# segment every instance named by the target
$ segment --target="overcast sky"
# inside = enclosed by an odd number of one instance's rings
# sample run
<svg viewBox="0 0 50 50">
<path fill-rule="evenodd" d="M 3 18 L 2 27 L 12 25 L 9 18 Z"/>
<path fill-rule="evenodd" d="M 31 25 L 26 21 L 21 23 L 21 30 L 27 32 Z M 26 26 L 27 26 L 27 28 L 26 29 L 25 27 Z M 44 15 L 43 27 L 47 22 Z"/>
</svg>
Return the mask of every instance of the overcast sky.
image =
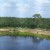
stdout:
<svg viewBox="0 0 50 50">
<path fill-rule="evenodd" d="M 50 0 L 0 0 L 0 16 L 9 16 L 22 17 L 32 17 L 33 14 L 40 13 L 42 16 L 47 18 L 50 17 Z"/>
</svg>

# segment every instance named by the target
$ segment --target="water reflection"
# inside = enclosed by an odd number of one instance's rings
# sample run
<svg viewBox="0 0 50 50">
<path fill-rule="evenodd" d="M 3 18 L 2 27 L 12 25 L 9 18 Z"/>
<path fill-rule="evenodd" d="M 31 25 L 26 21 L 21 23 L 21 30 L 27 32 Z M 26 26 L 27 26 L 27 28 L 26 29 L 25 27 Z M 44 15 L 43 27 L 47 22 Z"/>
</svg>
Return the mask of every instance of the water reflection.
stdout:
<svg viewBox="0 0 50 50">
<path fill-rule="evenodd" d="M 37 37 L 32 37 L 34 43 L 39 43 L 45 39 Z"/>
<path fill-rule="evenodd" d="M 31 38 L 33 37 L 22 37 L 16 36 L 18 37 L 10 36 L 4 36 L 0 37 L 0 50 L 50 50 L 50 40 L 45 40 L 41 38 L 35 37 Z"/>
</svg>

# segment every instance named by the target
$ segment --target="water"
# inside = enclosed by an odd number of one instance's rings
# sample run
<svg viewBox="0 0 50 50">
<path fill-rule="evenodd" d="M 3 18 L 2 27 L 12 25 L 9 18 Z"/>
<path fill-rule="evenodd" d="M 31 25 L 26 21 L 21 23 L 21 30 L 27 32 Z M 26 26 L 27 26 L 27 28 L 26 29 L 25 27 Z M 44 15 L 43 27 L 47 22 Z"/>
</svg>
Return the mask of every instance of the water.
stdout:
<svg viewBox="0 0 50 50">
<path fill-rule="evenodd" d="M 42 39 L 41 39 L 37 37 L 32 37 L 34 38 L 30 37 L 22 37 L 16 36 L 18 37 L 8 36 L 0 36 L 0 50 L 50 50 L 50 40 Z"/>
</svg>

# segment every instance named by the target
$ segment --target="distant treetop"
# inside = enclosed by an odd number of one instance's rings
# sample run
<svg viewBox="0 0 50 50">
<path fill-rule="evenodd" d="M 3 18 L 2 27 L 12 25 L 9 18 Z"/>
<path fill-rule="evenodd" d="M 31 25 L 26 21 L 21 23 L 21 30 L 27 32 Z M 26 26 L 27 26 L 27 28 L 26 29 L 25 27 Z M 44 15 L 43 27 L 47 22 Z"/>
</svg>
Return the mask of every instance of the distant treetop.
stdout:
<svg viewBox="0 0 50 50">
<path fill-rule="evenodd" d="M 39 14 L 34 14 L 33 17 L 36 18 L 41 18 L 41 15 Z"/>
</svg>

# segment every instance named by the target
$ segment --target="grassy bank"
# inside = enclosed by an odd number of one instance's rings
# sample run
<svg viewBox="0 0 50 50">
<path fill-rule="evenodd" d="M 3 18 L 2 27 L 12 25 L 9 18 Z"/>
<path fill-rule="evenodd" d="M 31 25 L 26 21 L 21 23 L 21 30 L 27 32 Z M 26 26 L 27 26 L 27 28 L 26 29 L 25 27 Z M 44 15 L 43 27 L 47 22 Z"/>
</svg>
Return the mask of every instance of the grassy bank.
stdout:
<svg viewBox="0 0 50 50">
<path fill-rule="evenodd" d="M 0 32 L 0 36 L 27 36 L 34 37 L 38 37 L 48 39 L 50 39 L 50 36 L 48 35 L 39 34 L 35 34 L 27 32 L 22 32 L 16 31 L 18 32 Z"/>
</svg>

